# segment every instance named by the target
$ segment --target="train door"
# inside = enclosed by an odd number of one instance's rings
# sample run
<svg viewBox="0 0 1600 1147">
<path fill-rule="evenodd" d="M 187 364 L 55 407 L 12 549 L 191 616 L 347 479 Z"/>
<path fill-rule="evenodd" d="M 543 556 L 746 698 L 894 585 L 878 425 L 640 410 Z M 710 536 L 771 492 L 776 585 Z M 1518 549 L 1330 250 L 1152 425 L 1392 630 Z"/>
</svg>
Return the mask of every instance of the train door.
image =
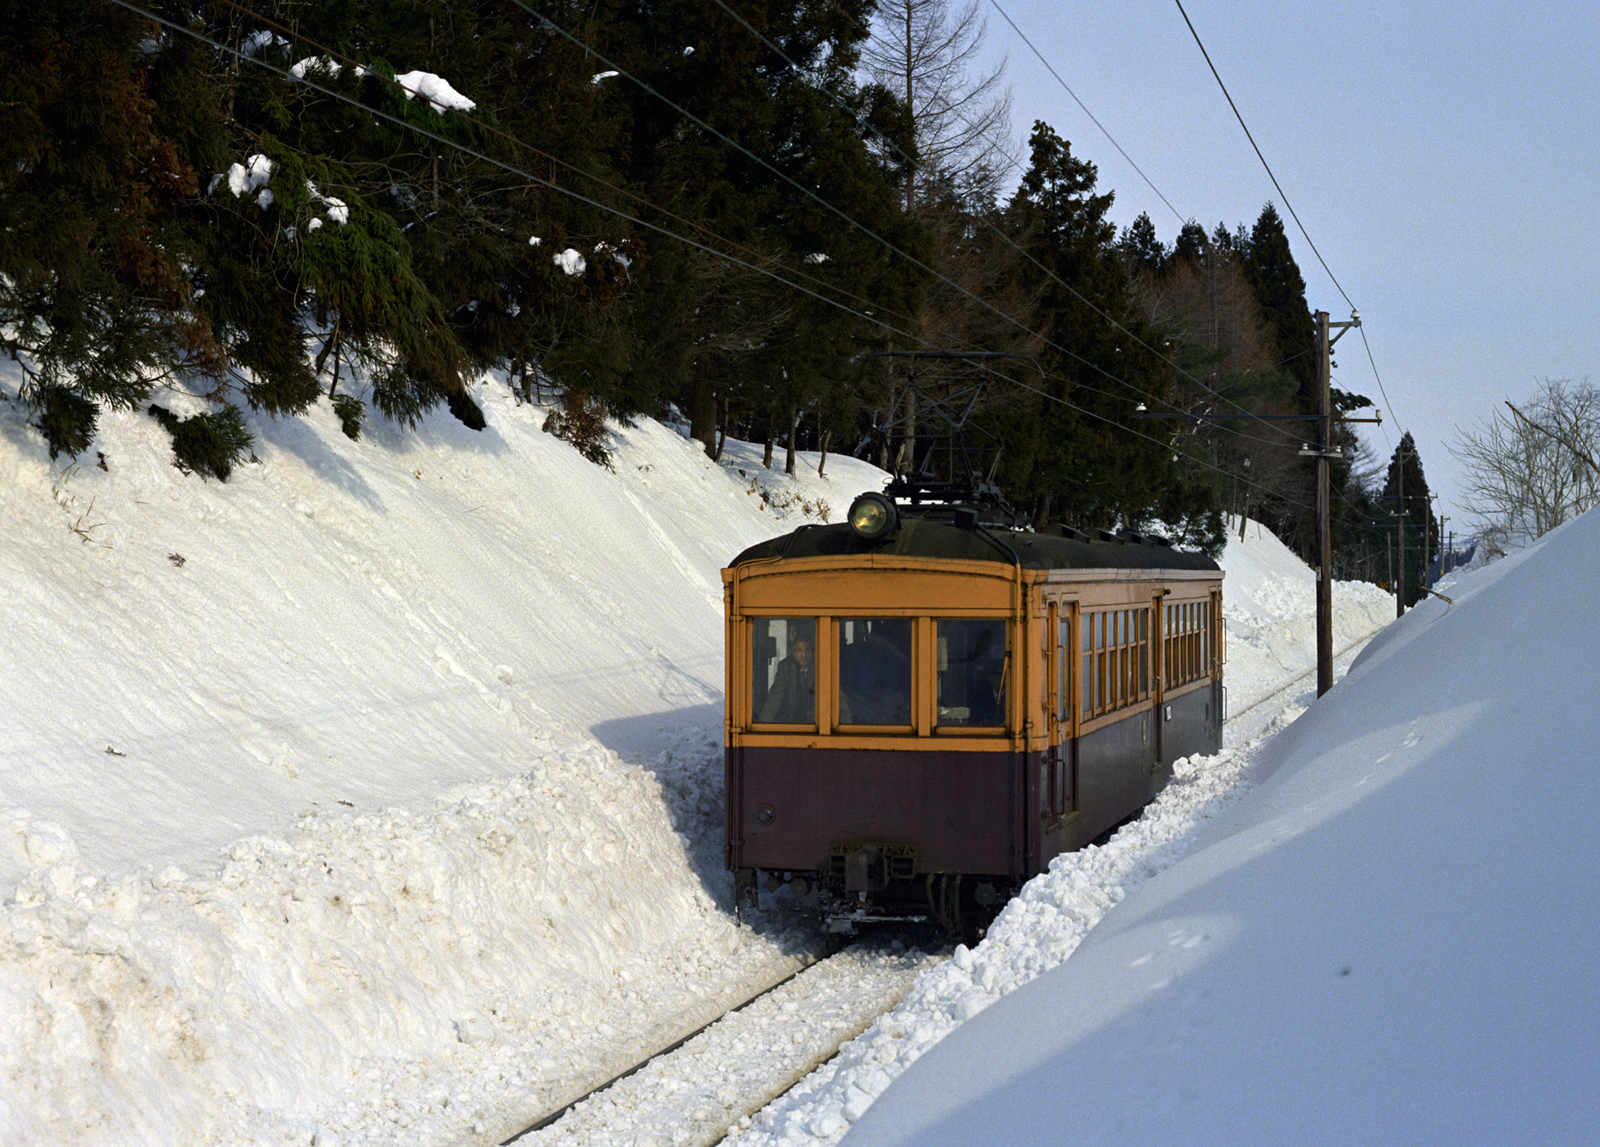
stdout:
<svg viewBox="0 0 1600 1147">
<path fill-rule="evenodd" d="M 1147 658 L 1148 672 L 1154 679 L 1149 681 L 1152 695 L 1151 717 L 1153 728 L 1152 742 L 1153 754 L 1152 770 L 1166 760 L 1164 743 L 1167 714 L 1165 699 L 1166 676 L 1164 669 L 1162 654 L 1165 647 L 1163 639 L 1165 631 L 1164 614 L 1165 590 L 1153 594 L 1149 631 L 1141 634 L 1141 658 Z"/>
<path fill-rule="evenodd" d="M 1062 602 L 1050 604 L 1050 631 L 1054 636 L 1049 664 L 1049 690 L 1053 694 L 1050 705 L 1049 742 L 1046 758 L 1045 809 L 1049 825 L 1057 824 L 1077 808 L 1076 777 L 1076 741 L 1074 736 L 1076 651 L 1075 634 L 1078 612 L 1077 602 Z"/>
</svg>

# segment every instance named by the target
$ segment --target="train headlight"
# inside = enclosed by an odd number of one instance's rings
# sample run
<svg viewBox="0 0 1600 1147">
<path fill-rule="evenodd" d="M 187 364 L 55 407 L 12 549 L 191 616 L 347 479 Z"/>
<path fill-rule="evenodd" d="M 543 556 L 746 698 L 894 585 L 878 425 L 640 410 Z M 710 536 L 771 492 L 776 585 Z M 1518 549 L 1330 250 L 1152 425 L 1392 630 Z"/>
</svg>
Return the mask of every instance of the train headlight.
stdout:
<svg viewBox="0 0 1600 1147">
<path fill-rule="evenodd" d="M 897 526 L 898 518 L 894 503 L 882 493 L 870 492 L 859 495 L 851 504 L 848 515 L 849 524 L 859 535 L 868 540 L 880 540 L 892 535 Z"/>
</svg>

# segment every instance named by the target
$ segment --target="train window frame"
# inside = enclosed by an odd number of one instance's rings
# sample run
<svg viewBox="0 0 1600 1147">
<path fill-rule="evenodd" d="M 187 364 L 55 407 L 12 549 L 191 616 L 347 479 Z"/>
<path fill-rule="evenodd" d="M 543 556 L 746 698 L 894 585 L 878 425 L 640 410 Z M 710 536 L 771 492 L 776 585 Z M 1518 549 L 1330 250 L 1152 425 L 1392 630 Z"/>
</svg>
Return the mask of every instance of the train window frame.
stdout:
<svg viewBox="0 0 1600 1147">
<path fill-rule="evenodd" d="M 847 734 L 882 734 L 900 736 L 916 736 L 922 723 L 922 676 L 925 615 L 874 614 L 868 615 L 842 614 L 830 618 L 830 695 L 831 723 L 834 730 Z M 908 627 L 906 669 L 906 723 L 860 723 L 845 717 L 849 707 L 846 693 L 845 649 L 853 648 L 856 642 L 845 640 L 844 627 L 848 625 L 904 622 Z"/>
<path fill-rule="evenodd" d="M 1135 602 L 1082 608 L 1079 614 L 1082 634 L 1078 643 L 1082 679 L 1078 700 L 1080 726 L 1151 703 L 1156 693 L 1150 670 L 1155 658 L 1151 648 L 1155 626 L 1154 605 Z"/>
<path fill-rule="evenodd" d="M 743 644 L 748 660 L 745 666 L 744 683 L 747 694 L 743 725 L 746 730 L 765 732 L 816 731 L 822 724 L 821 705 L 825 683 L 823 676 L 821 659 L 824 655 L 821 638 L 825 619 L 806 614 L 780 614 L 747 618 L 747 637 Z M 757 708 L 756 677 L 763 660 L 756 647 L 761 628 L 780 621 L 785 622 L 785 653 L 771 662 L 769 672 L 773 675 L 762 692 L 764 700 L 769 698 L 781 663 L 787 658 L 794 645 L 803 639 L 808 628 L 811 649 L 812 701 L 812 721 L 763 721 Z M 789 625 L 798 622 L 800 633 L 792 637 L 788 636 Z"/>
<path fill-rule="evenodd" d="M 1165 671 L 1164 688 L 1169 693 L 1214 677 L 1220 659 L 1217 652 L 1218 628 L 1216 595 L 1209 594 L 1205 599 L 1182 599 L 1168 602 L 1165 608 L 1162 638 L 1162 664 Z"/>
<path fill-rule="evenodd" d="M 970 614 L 940 614 L 929 617 L 932 660 L 930 727 L 934 736 L 992 736 L 1005 733 L 1010 727 L 1010 713 L 1015 673 L 1010 624 L 1007 618 Z M 948 662 L 948 643 L 940 636 L 941 625 L 968 625 L 994 627 L 1000 638 L 1000 695 L 997 699 L 997 722 L 986 724 L 961 723 L 941 720 L 943 710 L 964 708 L 958 705 L 946 706 L 941 704 L 941 675 L 954 669 Z M 980 662 L 969 657 L 967 687 L 982 687 L 969 676 L 994 662 L 991 655 Z"/>
<path fill-rule="evenodd" d="M 1053 743 L 1064 742 L 1078 737 L 1081 720 L 1080 692 L 1083 678 L 1079 648 L 1080 633 L 1086 611 L 1081 602 L 1075 599 L 1065 599 L 1060 602 L 1055 628 L 1057 664 L 1052 684 L 1055 690 L 1055 719 L 1057 726 Z"/>
</svg>

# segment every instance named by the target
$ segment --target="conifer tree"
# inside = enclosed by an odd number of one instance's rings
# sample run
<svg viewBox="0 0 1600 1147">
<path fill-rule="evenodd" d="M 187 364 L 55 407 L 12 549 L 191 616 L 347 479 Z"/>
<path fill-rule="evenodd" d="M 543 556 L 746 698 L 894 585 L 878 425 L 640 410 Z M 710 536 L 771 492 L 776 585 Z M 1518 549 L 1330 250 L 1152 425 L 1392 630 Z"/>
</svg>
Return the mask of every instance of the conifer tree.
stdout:
<svg viewBox="0 0 1600 1147">
<path fill-rule="evenodd" d="M 1305 281 L 1292 254 L 1282 221 L 1270 201 L 1263 208 L 1242 251 L 1245 272 L 1254 289 L 1282 366 L 1296 381 L 1298 392 L 1308 411 L 1314 405 L 1316 384 L 1314 323 L 1306 299 Z"/>
<path fill-rule="evenodd" d="M 22 369 L 21 399 L 32 409 L 52 455 L 80 453 L 92 439 L 100 406 L 132 408 L 146 399 L 152 380 L 185 365 L 210 372 L 216 353 L 205 325 L 195 314 L 172 222 L 173 206 L 195 195 L 198 174 L 159 123 L 149 88 L 155 48 L 152 26 L 118 6 L 88 3 L 17 7 L 0 28 L 0 105 L 6 108 L 6 130 L 0 133 L 0 340 Z"/>
<path fill-rule="evenodd" d="M 1408 607 L 1423 597 L 1421 574 L 1439 550 L 1439 522 L 1432 512 L 1430 494 L 1414 439 L 1408 430 L 1391 457 L 1379 504 L 1388 514 L 1388 522 L 1393 523 L 1398 515 L 1404 519 L 1405 551 L 1396 574 L 1401 583 L 1403 600 Z"/>
<path fill-rule="evenodd" d="M 773 284 L 763 272 L 771 267 L 790 279 L 833 281 L 857 295 L 887 272 L 881 246 L 799 189 L 861 217 L 867 232 L 899 226 L 880 206 L 894 175 L 868 155 L 861 140 L 868 120 L 877 122 L 885 105 L 881 92 L 856 89 L 850 77 L 866 22 L 860 0 L 821 8 L 785 0 L 741 6 L 740 15 L 759 36 L 709 0 L 620 0 L 604 30 L 607 57 L 642 85 L 618 77 L 609 92 L 622 120 L 620 168 L 662 214 L 645 216 L 714 249 L 708 252 L 655 235 L 642 237 L 638 302 L 631 314 L 637 340 L 624 380 L 638 393 L 652 392 L 689 412 L 692 435 L 714 452 L 717 420 L 736 404 L 761 423 L 785 420 L 839 382 L 837 364 L 849 350 L 840 333 L 855 324 L 810 297 Z M 716 258 L 724 250 L 740 261 L 731 265 Z"/>
<path fill-rule="evenodd" d="M 1031 135 L 1032 162 L 1009 206 L 1010 224 L 1033 261 L 1022 264 L 1022 274 L 1037 294 L 1031 325 L 1043 338 L 1032 350 L 1044 365 L 1051 399 L 1035 403 L 1026 420 L 1012 427 L 1011 481 L 1032 506 L 1036 520 L 1056 518 L 1078 527 L 1132 525 L 1149 514 L 1171 482 L 1169 451 L 1144 428 L 1134 429 L 1132 416 L 1140 402 L 1165 394 L 1169 383 L 1160 361 L 1146 347 L 1154 337 L 1129 303 L 1127 273 L 1115 247 L 1115 227 L 1105 218 L 1113 196 L 1095 192 L 1097 168 L 1071 154 L 1070 145 L 1041 121 Z"/>
</svg>

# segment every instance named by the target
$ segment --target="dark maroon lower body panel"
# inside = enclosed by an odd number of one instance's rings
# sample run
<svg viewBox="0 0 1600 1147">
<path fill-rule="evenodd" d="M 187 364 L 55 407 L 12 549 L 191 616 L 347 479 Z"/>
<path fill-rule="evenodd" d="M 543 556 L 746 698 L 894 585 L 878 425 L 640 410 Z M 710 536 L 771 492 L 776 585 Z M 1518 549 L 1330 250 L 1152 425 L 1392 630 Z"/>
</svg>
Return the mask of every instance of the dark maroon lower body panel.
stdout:
<svg viewBox="0 0 1600 1147">
<path fill-rule="evenodd" d="M 1045 753 L 744 747 L 726 750 L 726 864 L 729 869 L 804 874 L 839 870 L 829 860 L 870 846 L 879 855 L 900 857 L 894 870 L 899 881 L 936 874 L 992 877 L 1018 884 L 1045 870 L 1056 854 L 1079 848 L 1136 813 L 1168 782 L 1177 756 L 1218 751 L 1221 737 L 1221 686 L 1216 682 L 1161 705 L 1130 710 L 1125 718 Z"/>
<path fill-rule="evenodd" d="M 825 868 L 832 850 L 840 845 L 884 844 L 914 848 L 918 873 L 1021 874 L 1020 759 L 1011 753 L 747 748 L 728 750 L 728 867 L 807 871 Z"/>
</svg>

